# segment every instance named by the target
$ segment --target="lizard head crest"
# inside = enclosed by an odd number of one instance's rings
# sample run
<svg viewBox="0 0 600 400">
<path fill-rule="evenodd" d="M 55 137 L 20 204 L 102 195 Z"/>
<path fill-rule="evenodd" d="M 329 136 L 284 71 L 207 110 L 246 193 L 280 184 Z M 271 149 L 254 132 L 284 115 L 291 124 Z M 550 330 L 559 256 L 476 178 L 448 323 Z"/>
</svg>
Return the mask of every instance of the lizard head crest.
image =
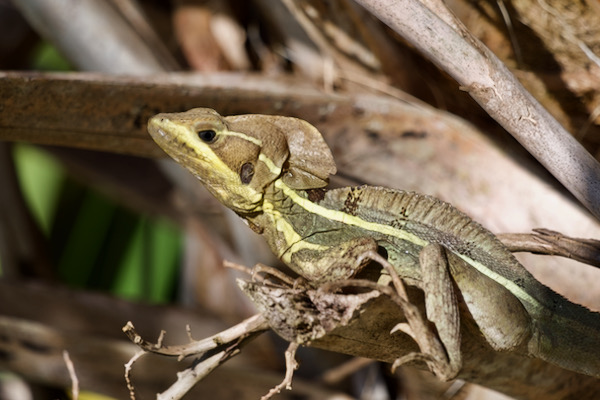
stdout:
<svg viewBox="0 0 600 400">
<path fill-rule="evenodd" d="M 169 155 L 199 178 L 213 195 L 226 206 L 237 212 L 244 213 L 258 211 L 262 203 L 262 197 L 267 187 L 280 177 L 285 184 L 294 189 L 306 189 L 324 187 L 327 183 L 328 177 L 337 171 L 330 151 L 317 129 L 305 121 L 296 118 L 262 115 L 246 115 L 223 117 L 213 110 L 206 108 L 197 108 L 181 113 L 158 114 L 149 120 L 148 129 L 155 142 Z"/>
</svg>

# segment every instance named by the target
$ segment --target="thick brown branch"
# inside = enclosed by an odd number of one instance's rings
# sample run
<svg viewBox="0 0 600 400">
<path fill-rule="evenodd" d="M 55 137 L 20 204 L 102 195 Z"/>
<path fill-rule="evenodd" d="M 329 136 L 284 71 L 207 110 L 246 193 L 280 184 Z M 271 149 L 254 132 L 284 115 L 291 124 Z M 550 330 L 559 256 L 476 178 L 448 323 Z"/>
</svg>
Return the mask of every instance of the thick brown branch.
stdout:
<svg viewBox="0 0 600 400">
<path fill-rule="evenodd" d="M 535 229 L 536 234 L 500 234 L 496 236 L 513 252 L 530 252 L 538 254 L 553 255 L 569 258 L 594 266 L 600 267 L 600 241 L 592 239 L 571 238 L 560 233 L 546 229 Z"/>
</svg>

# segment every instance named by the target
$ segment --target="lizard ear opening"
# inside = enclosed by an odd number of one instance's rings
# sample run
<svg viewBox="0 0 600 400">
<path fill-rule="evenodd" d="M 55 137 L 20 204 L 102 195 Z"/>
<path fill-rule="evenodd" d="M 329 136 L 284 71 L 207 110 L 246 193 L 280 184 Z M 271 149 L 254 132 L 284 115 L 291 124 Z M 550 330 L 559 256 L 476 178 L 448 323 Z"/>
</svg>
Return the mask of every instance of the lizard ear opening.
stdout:
<svg viewBox="0 0 600 400">
<path fill-rule="evenodd" d="M 254 166 L 251 162 L 247 162 L 242 165 L 240 172 L 240 179 L 242 183 L 242 184 L 247 185 L 251 182 L 254 175 Z"/>
<path fill-rule="evenodd" d="M 330 150 L 319 131 L 313 126 L 304 120 L 288 117 L 274 117 L 271 122 L 275 125 L 285 134 L 289 153 L 289 157 L 287 161 L 288 167 L 282 178 L 283 182 L 291 188 L 299 190 L 323 187 L 327 185 L 329 176 L 336 173 L 336 168 L 334 160 Z"/>
<path fill-rule="evenodd" d="M 228 134 L 247 140 L 245 146 L 229 150 L 236 153 L 237 157 L 245 161 L 240 168 L 240 179 L 243 185 L 249 185 L 258 192 L 263 192 L 265 187 L 281 176 L 284 164 L 288 161 L 289 154 L 285 136 L 278 126 L 273 126 L 271 120 L 278 117 L 263 115 L 250 115 L 231 116 L 222 118 L 227 122 Z M 255 152 L 258 147 L 259 152 Z"/>
</svg>

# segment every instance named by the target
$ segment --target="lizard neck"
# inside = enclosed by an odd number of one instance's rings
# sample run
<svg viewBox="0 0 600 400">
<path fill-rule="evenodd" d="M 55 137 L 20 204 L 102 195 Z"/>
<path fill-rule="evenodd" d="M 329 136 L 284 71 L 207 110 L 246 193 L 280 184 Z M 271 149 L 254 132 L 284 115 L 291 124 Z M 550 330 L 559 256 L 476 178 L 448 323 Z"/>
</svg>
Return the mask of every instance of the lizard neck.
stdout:
<svg viewBox="0 0 600 400">
<path fill-rule="evenodd" d="M 265 188 L 261 212 L 251 214 L 241 215 L 254 231 L 263 235 L 274 253 L 284 262 L 289 265 L 291 258 L 298 244 L 303 243 L 302 248 L 310 247 L 321 248 L 321 244 L 307 244 L 305 239 L 313 232 L 322 228 L 326 229 L 331 222 L 316 214 L 306 209 L 306 203 L 318 208 L 317 202 L 321 200 L 327 191 L 326 189 L 318 189 L 300 190 L 292 189 L 279 179 L 272 184 Z"/>
</svg>

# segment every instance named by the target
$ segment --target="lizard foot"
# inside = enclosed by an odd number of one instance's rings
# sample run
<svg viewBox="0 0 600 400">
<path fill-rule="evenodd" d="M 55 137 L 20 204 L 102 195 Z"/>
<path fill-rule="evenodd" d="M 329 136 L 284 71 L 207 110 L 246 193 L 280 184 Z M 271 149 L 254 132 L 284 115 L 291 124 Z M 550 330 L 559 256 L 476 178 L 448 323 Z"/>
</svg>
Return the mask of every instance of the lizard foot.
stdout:
<svg viewBox="0 0 600 400">
<path fill-rule="evenodd" d="M 394 268 L 386 259 L 376 252 L 372 251 L 365 253 L 363 256 L 381 264 L 382 266 L 390 276 L 395 290 L 391 298 L 402 310 L 408 322 L 396 325 L 392 330 L 390 334 L 400 331 L 412 337 L 418 345 L 421 352 L 409 354 L 399 358 L 394 362 L 392 368 L 394 369 L 403 364 L 413 361 L 420 361 L 425 362 L 430 370 L 439 378 L 443 380 L 448 380 L 453 378 L 456 374 L 455 369 L 450 367 L 447 353 L 443 344 L 435 329 L 429 321 L 424 317 L 420 311 L 408 298 L 404 284 L 402 280 Z"/>
</svg>

